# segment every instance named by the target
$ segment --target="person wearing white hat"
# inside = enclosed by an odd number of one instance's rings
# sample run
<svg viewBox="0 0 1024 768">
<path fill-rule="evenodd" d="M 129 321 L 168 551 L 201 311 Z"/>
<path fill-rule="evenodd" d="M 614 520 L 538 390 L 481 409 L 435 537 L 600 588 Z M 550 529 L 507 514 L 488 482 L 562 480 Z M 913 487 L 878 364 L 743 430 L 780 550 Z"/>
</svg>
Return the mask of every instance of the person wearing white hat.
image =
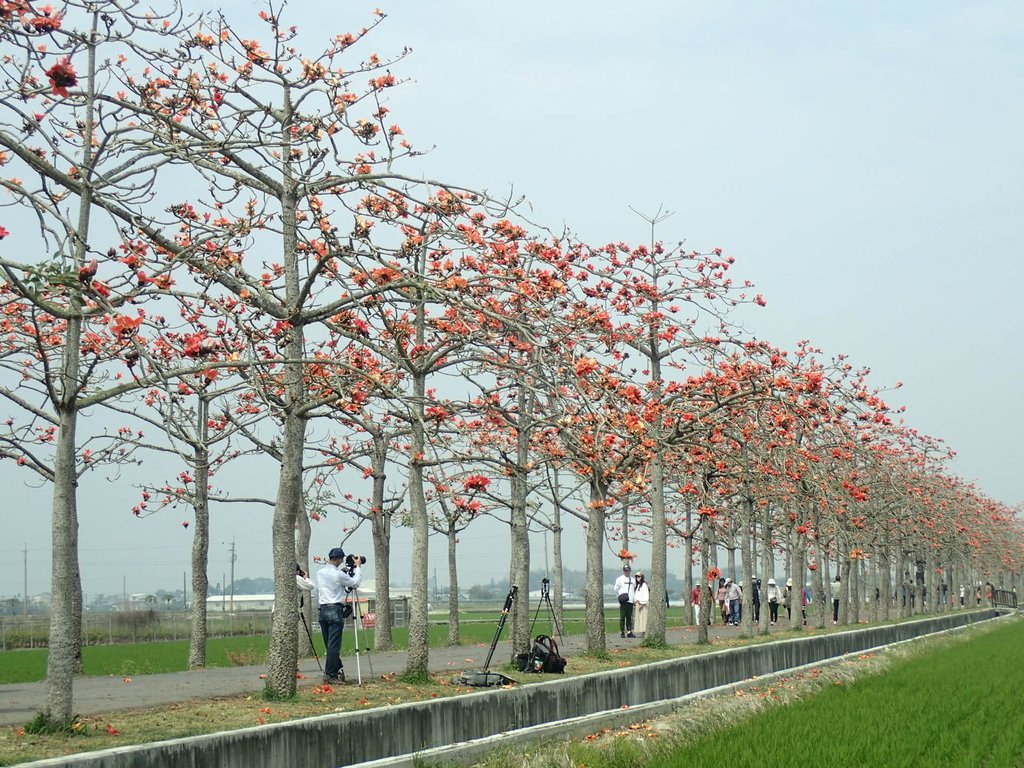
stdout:
<svg viewBox="0 0 1024 768">
<path fill-rule="evenodd" d="M 774 626 L 778 620 L 778 613 L 779 605 L 782 601 L 782 592 L 774 578 L 770 578 L 767 583 L 766 597 L 769 605 L 770 622 L 770 626 Z"/>
<path fill-rule="evenodd" d="M 736 581 L 729 579 L 727 582 L 727 598 L 729 606 L 729 623 L 733 626 L 738 626 L 741 618 L 742 589 Z"/>
</svg>

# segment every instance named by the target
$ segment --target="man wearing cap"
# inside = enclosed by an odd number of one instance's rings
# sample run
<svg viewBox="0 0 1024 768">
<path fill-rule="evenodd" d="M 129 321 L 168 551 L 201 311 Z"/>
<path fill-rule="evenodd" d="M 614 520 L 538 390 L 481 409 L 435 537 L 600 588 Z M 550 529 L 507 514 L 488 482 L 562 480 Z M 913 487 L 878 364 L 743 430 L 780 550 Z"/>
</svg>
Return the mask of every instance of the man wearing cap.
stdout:
<svg viewBox="0 0 1024 768">
<path fill-rule="evenodd" d="M 332 548 L 328 555 L 329 562 L 317 572 L 317 590 L 319 598 L 319 621 L 326 647 L 324 677 L 324 683 L 344 683 L 345 677 L 340 656 L 341 640 L 344 623 L 343 606 L 347 592 L 358 587 L 361 582 L 361 557 L 353 558 L 354 567 L 350 569 L 343 568 L 346 553 L 340 548 Z"/>
<path fill-rule="evenodd" d="M 633 580 L 629 563 L 623 565 L 622 573 L 616 580 L 614 585 L 619 603 L 620 615 L 620 637 L 634 637 L 633 628 Z"/>
</svg>

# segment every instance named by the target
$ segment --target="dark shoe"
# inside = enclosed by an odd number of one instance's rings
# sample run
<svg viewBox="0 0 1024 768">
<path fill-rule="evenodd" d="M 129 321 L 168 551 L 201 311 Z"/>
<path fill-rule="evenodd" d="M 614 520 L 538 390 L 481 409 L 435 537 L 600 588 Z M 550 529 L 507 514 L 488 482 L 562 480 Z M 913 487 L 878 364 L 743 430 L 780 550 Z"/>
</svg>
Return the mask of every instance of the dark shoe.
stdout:
<svg viewBox="0 0 1024 768">
<path fill-rule="evenodd" d="M 620 632 L 620 636 L 621 638 L 625 638 L 626 637 L 626 633 L 624 632 Z"/>
<path fill-rule="evenodd" d="M 635 638 L 635 637 L 634 633 L 630 632 L 626 634 L 627 639 L 628 638 Z"/>
</svg>

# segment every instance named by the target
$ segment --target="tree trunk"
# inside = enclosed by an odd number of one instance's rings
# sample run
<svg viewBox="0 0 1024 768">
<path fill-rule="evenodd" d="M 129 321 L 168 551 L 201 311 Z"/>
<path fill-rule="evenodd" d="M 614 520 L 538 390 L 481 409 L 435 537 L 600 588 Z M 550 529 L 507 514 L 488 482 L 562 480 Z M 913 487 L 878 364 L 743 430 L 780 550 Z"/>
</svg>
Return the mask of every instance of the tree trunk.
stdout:
<svg viewBox="0 0 1024 768">
<path fill-rule="evenodd" d="M 765 504 L 761 518 L 761 533 L 763 538 L 761 549 L 761 575 L 763 590 L 767 590 L 768 579 L 775 577 L 774 570 L 774 550 L 772 544 L 772 533 L 770 519 L 769 507 Z M 759 629 L 762 634 L 768 633 L 770 616 L 764 594 L 762 594 L 761 612 Z"/>
<path fill-rule="evenodd" d="M 707 576 L 711 568 L 710 554 L 712 547 L 711 540 L 714 536 L 710 535 L 713 528 L 709 519 L 705 523 L 704 533 L 701 538 L 701 571 L 698 576 L 701 587 L 700 613 L 698 621 L 697 634 L 697 643 L 701 646 L 709 643 L 708 625 L 714 605 L 714 600 L 711 588 Z"/>
<path fill-rule="evenodd" d="M 411 445 L 412 453 L 409 465 L 409 505 L 413 536 L 411 567 L 411 597 L 409 639 L 406 674 L 417 677 L 427 675 L 429 658 L 428 617 L 428 553 L 429 523 L 424 486 L 423 458 L 425 449 L 423 410 L 425 399 L 425 374 L 414 373 L 411 403 L 414 410 L 411 426 Z"/>
<path fill-rule="evenodd" d="M 649 615 L 644 644 L 663 645 L 666 639 L 666 614 L 665 595 L 667 591 L 667 532 L 664 496 L 665 485 L 663 455 L 660 448 L 655 451 L 651 464 L 651 504 L 652 526 L 651 595 L 648 609 Z"/>
<path fill-rule="evenodd" d="M 530 427 L 533 417 L 534 395 L 525 384 L 520 384 L 517 389 L 516 448 L 516 460 L 510 481 L 510 584 L 519 587 L 522 598 L 514 602 L 511 613 L 512 625 L 511 630 L 512 654 L 528 652 L 531 648 L 529 606 L 530 545 L 527 508 L 528 472 L 527 468 L 530 462 Z"/>
<path fill-rule="evenodd" d="M 306 421 L 293 406 L 284 412 L 279 486 L 272 519 L 272 544 L 275 588 L 275 610 L 272 617 L 266 688 L 268 696 L 275 699 L 290 698 L 296 692 L 297 654 L 297 625 L 293 612 L 297 604 L 295 572 L 295 523 L 302 510 L 303 489 L 302 476 L 306 426 Z M 295 397 L 294 388 L 303 386 L 300 366 L 287 366 L 285 374 L 286 386 L 292 393 L 291 403 L 297 403 L 301 396 Z M 293 359 L 301 359 L 302 351 L 290 350 L 288 355 Z"/>
<path fill-rule="evenodd" d="M 692 517 L 692 511 L 689 504 L 687 504 L 685 514 L 685 528 L 686 534 L 683 539 L 684 555 L 683 561 L 684 565 L 684 591 L 682 602 L 685 608 L 684 613 L 684 624 L 691 627 L 694 623 L 691 598 L 695 582 L 693 570 L 694 563 Z M 702 583 L 698 578 L 697 583 Z M 697 623 L 699 624 L 699 617 Z"/>
<path fill-rule="evenodd" d="M 373 451 L 371 457 L 372 480 L 371 528 L 374 554 L 375 582 L 375 603 L 376 621 L 374 635 L 374 649 L 378 651 L 392 650 L 394 646 L 392 631 L 392 612 L 390 596 L 390 550 L 391 514 L 385 507 L 385 498 L 387 443 L 384 434 L 379 432 L 373 434 Z"/>
<path fill-rule="evenodd" d="M 457 532 L 454 525 L 449 524 L 446 534 L 447 548 L 449 587 L 448 612 L 448 628 L 447 645 L 456 646 L 461 644 L 459 620 L 458 579 L 457 561 L 456 557 L 457 551 Z"/>
<path fill-rule="evenodd" d="M 285 360 L 282 373 L 283 395 L 281 449 L 278 489 L 272 519 L 272 545 L 276 611 L 272 616 L 267 678 L 265 692 L 269 699 L 291 698 L 296 692 L 297 656 L 297 624 L 292 611 L 297 604 L 295 570 L 295 525 L 299 514 L 303 512 L 303 470 L 307 417 L 302 409 L 308 398 L 304 373 L 305 327 L 300 320 L 303 301 L 299 270 L 296 186 L 293 174 L 289 127 L 295 118 L 289 91 L 285 90 L 281 117 L 283 142 L 281 158 L 282 190 L 280 195 L 282 244 L 281 260 L 284 265 L 285 309 L 291 321 L 284 334 L 282 348 Z"/>
<path fill-rule="evenodd" d="M 59 412 L 59 422 L 54 455 L 54 483 L 51 526 L 52 533 L 51 604 L 47 673 L 43 714 L 52 725 L 69 725 L 73 720 L 73 678 L 76 666 L 75 657 L 81 630 L 74 620 L 74 580 L 77 567 L 77 554 L 74 547 L 78 524 L 75 512 L 76 471 L 75 467 L 76 447 L 75 442 L 77 415 L 73 393 L 76 389 L 69 383 L 77 380 L 77 348 L 69 344 L 62 373 L 67 383 L 65 401 Z M 69 320 L 68 337 L 72 336 L 72 325 L 81 330 L 77 320 Z"/>
<path fill-rule="evenodd" d="M 741 552 L 743 571 L 741 621 L 741 635 L 750 637 L 753 633 L 753 612 L 755 583 L 754 579 L 755 563 L 753 554 L 751 530 L 753 523 L 753 499 L 749 498 L 744 501 L 743 512 L 741 519 Z"/>
<path fill-rule="evenodd" d="M 205 440 L 201 437 L 194 452 L 195 466 L 195 496 L 193 500 L 194 522 L 191 555 L 191 585 L 193 600 L 190 625 L 189 668 L 196 669 L 206 666 L 207 635 L 208 558 L 209 548 L 209 468 Z M 197 417 L 198 435 L 205 436 L 207 427 L 207 400 L 200 398 Z"/>
<path fill-rule="evenodd" d="M 606 650 L 604 596 L 603 589 L 603 560 L 604 532 L 606 516 L 605 489 L 596 477 L 591 483 L 590 506 L 586 534 L 586 604 L 585 615 L 587 652 L 603 654 Z"/>
</svg>

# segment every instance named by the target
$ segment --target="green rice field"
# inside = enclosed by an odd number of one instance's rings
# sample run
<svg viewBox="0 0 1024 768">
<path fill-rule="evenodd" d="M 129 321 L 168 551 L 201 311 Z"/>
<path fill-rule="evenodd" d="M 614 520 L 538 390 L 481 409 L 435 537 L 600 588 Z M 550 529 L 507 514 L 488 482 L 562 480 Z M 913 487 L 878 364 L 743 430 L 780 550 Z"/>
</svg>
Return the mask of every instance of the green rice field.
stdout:
<svg viewBox="0 0 1024 768">
<path fill-rule="evenodd" d="M 83 675 L 135 675 L 187 671 L 189 644 L 186 640 L 140 643 L 120 643 L 109 645 L 89 645 L 83 648 Z M 210 637 L 207 642 L 207 667 L 221 667 L 261 663 L 265 660 L 269 645 L 269 635 Z M 47 652 L 45 648 L 11 650 L 0 652 L 0 684 L 43 681 L 46 676 Z M 493 638 L 497 624 L 496 614 L 492 613 L 469 614 L 460 623 L 460 634 L 463 645 L 489 644 Z M 584 632 L 583 611 L 566 611 L 564 634 L 578 634 Z M 441 647 L 447 643 L 447 623 L 432 622 L 429 631 L 430 646 Z M 392 635 L 396 649 L 403 650 L 408 647 L 408 632 L 406 628 L 393 628 Z M 351 625 L 347 621 L 343 639 L 343 655 L 354 652 L 355 640 Z M 318 654 L 323 654 L 324 646 L 318 623 L 313 622 L 311 633 Z M 373 630 L 359 632 L 360 649 L 372 648 L 374 640 Z M 551 624 L 542 617 L 537 623 L 536 632 L 551 633 Z M 608 632 L 617 631 L 617 618 L 607 620 Z M 510 628 L 506 626 L 501 639 L 508 640 Z M 670 623 L 679 618 L 670 614 Z"/>
<path fill-rule="evenodd" d="M 887 768 L 1024 766 L 1024 622 L 1017 621 L 969 640 L 912 655 L 884 674 L 863 677 L 848 685 L 835 685 L 810 698 L 787 706 L 770 709 L 734 727 L 712 733 L 675 752 L 647 763 L 652 768 L 736 768 L 774 766 L 883 766 Z"/>
</svg>

